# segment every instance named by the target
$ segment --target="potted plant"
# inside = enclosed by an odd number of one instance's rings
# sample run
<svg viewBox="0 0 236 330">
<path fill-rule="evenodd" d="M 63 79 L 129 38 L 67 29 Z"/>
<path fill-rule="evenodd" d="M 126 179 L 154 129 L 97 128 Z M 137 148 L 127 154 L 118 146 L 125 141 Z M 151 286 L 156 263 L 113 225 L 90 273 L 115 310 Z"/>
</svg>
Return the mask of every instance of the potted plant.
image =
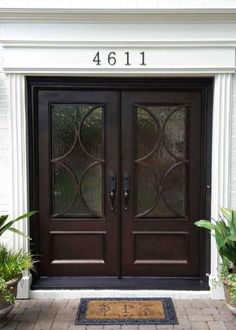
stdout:
<svg viewBox="0 0 236 330">
<path fill-rule="evenodd" d="M 33 261 L 31 253 L 25 252 L 21 250 L 16 252 L 12 251 L 2 244 L 0 242 L 0 319 L 3 318 L 12 310 L 16 296 L 17 290 L 17 285 L 22 276 L 24 270 L 33 268 Z M 36 213 L 32 211 L 12 220 L 8 221 L 8 215 L 4 215 L 0 216 L 0 238 L 8 230 L 16 234 L 21 235 L 28 239 L 30 238 L 17 229 L 13 227 L 16 222 L 29 217 Z"/>
<path fill-rule="evenodd" d="M 199 227 L 205 228 L 210 231 L 214 235 L 218 251 L 221 258 L 221 264 L 218 273 L 219 279 L 223 286 L 225 294 L 226 303 L 230 310 L 236 315 L 236 211 L 229 209 L 225 208 L 221 208 L 221 213 L 219 216 L 218 220 L 200 220 L 194 223 Z"/>
</svg>

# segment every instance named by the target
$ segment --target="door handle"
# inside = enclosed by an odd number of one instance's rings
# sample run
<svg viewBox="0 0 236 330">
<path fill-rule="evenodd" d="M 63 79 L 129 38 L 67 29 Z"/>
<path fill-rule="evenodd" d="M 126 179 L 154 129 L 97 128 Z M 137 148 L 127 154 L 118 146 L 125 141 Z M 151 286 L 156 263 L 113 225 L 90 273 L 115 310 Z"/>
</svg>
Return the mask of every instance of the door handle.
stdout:
<svg viewBox="0 0 236 330">
<path fill-rule="evenodd" d="M 127 211 L 128 209 L 129 198 L 130 182 L 128 172 L 124 172 L 124 187 L 123 185 L 124 189 L 124 210 Z"/>
<path fill-rule="evenodd" d="M 115 207 L 114 205 L 116 196 L 116 175 L 115 171 L 111 171 L 110 174 L 110 210 L 113 211 L 114 211 Z"/>
</svg>

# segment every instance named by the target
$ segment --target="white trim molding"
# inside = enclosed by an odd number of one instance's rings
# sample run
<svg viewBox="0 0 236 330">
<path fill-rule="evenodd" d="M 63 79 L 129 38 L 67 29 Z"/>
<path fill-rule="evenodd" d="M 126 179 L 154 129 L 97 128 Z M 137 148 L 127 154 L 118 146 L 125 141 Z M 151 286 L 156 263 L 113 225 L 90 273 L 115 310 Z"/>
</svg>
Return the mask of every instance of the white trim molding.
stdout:
<svg viewBox="0 0 236 330">
<path fill-rule="evenodd" d="M 87 47 L 78 43 L 67 45 L 60 45 L 48 42 L 40 43 L 15 43 L 4 41 L 2 44 L 4 50 L 3 55 L 3 68 L 6 73 L 43 74 L 60 74 L 60 72 L 73 75 L 84 74 L 135 75 L 157 74 L 164 75 L 200 74 L 235 73 L 235 48 L 231 46 L 217 47 L 202 47 L 195 44 L 195 47 L 185 44 L 185 47 L 169 44 L 169 46 L 159 44 L 159 45 L 146 46 L 142 41 L 136 42 L 135 47 L 128 46 L 127 42 L 121 43 L 119 47 L 111 41 L 106 43 L 106 46 L 91 42 L 87 42 Z M 107 62 L 108 54 L 111 53 L 115 54 L 116 60 L 116 65 L 112 66 Z M 128 68 L 125 63 L 125 53 L 128 51 L 133 62 L 132 66 Z M 145 67 L 140 66 L 140 53 L 145 51 L 146 61 Z M 98 50 L 101 57 L 101 66 L 98 66 L 93 60 Z"/>
<path fill-rule="evenodd" d="M 230 207 L 230 165 L 231 159 L 230 155 L 231 131 L 232 95 L 232 74 L 222 74 L 220 75 L 216 75 L 215 79 L 214 94 L 213 117 L 212 155 L 212 193 L 211 198 L 212 202 L 211 211 L 211 216 L 213 219 L 217 219 L 219 215 L 219 207 Z M 211 278 L 217 277 L 217 269 L 219 262 L 219 260 L 214 237 L 212 237 L 211 244 Z M 212 298 L 218 299 L 222 297 L 222 288 L 212 288 Z"/>
<path fill-rule="evenodd" d="M 150 4 L 142 5 L 146 2 L 139 2 L 142 4 L 132 4 L 128 2 L 118 5 L 120 1 L 107 3 L 107 5 L 97 5 L 101 1 L 95 3 L 91 3 L 87 6 L 80 2 L 80 5 L 74 6 L 61 7 L 57 6 L 32 7 L 31 8 L 15 6 L 16 7 L 5 6 L 0 8 L 0 20 L 4 22 L 60 22 L 92 22 L 113 22 L 118 21 L 130 23 L 136 22 L 141 23 L 146 21 L 153 22 L 199 22 L 235 22 L 236 18 L 236 10 L 235 3 L 227 8 L 224 6 L 216 8 L 202 8 L 196 7 L 188 8 L 180 7 L 176 8 L 172 7 L 167 8 L 158 6 L 155 0 Z"/>
<path fill-rule="evenodd" d="M 8 75 L 9 91 L 10 129 L 11 143 L 10 156 L 11 176 L 10 199 L 10 217 L 16 217 L 28 211 L 28 182 L 27 177 L 28 173 L 27 156 L 27 144 L 26 121 L 25 96 L 25 80 L 23 75 L 19 74 Z M 29 298 L 30 277 L 27 271 L 25 272 L 23 277 L 18 286 L 18 296 L 21 298 Z M 21 249 L 25 251 L 29 251 L 29 244 L 27 239 L 19 235 L 13 235 L 13 250 L 18 251 Z M 29 230 L 28 221 L 20 221 L 15 224 L 16 228 L 28 235 Z"/>
</svg>

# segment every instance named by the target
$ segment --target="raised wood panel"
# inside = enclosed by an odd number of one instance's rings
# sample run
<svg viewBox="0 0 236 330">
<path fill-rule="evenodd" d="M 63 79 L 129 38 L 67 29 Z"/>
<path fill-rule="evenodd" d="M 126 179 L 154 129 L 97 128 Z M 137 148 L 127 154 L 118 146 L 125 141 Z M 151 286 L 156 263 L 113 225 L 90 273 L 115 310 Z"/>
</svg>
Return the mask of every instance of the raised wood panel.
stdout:
<svg viewBox="0 0 236 330">
<path fill-rule="evenodd" d="M 50 239 L 51 263 L 54 264 L 98 264 L 96 263 L 105 264 L 105 248 L 106 250 L 105 241 L 105 232 L 75 232 L 69 231 L 61 232 L 53 231 L 49 233 L 50 235 Z"/>
<path fill-rule="evenodd" d="M 134 263 L 137 264 L 185 264 L 188 262 L 189 234 L 186 232 L 141 232 L 137 233 L 133 233 L 134 235 L 135 246 L 134 249 L 135 257 Z"/>
</svg>

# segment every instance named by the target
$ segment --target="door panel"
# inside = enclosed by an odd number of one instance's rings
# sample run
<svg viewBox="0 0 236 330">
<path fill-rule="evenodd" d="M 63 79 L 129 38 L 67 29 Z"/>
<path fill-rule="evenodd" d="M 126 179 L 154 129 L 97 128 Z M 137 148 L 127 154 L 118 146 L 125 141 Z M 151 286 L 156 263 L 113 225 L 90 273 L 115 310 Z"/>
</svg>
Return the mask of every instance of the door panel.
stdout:
<svg viewBox="0 0 236 330">
<path fill-rule="evenodd" d="M 111 179 L 117 180 L 118 166 L 118 96 L 117 92 L 75 91 L 40 91 L 39 96 L 38 121 L 39 139 L 39 208 L 40 252 L 43 256 L 40 265 L 40 275 L 119 275 L 119 227 L 118 216 L 119 212 L 117 195 L 120 191 L 116 181 L 111 187 Z M 110 199 L 111 189 L 115 195 L 112 201 L 115 209 L 111 211 Z"/>
<path fill-rule="evenodd" d="M 201 216 L 200 202 L 201 162 L 201 92 L 158 92 L 122 92 L 122 169 L 124 176 L 122 189 L 123 193 L 122 204 L 122 275 L 127 276 L 199 276 L 200 261 L 199 248 L 199 232 L 192 223 Z M 129 180 L 128 203 L 128 208 L 126 207 L 127 199 L 124 195 L 126 191 L 125 182 Z"/>
</svg>

